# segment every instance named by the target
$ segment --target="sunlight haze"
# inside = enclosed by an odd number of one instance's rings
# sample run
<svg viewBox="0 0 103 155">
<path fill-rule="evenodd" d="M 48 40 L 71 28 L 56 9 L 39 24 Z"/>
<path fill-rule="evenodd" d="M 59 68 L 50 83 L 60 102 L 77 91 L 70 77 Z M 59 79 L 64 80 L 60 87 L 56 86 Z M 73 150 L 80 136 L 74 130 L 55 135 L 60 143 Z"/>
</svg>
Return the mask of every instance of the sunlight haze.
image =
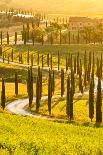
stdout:
<svg viewBox="0 0 103 155">
<path fill-rule="evenodd" d="M 27 8 L 30 9 L 40 11 L 52 13 L 60 13 L 74 15 L 80 15 L 97 16 L 102 16 L 103 12 L 102 5 L 103 7 L 103 0 L 97 0 L 99 1 L 95 0 L 64 0 L 66 1 L 60 0 L 46 0 L 48 1 L 42 0 L 37 1 L 35 0 L 11 0 L 7 5 L 11 7 L 27 9 Z M 9 1 L 7 0 L 2 0 L 1 2 L 0 0 L 1 5 L 3 5 L 1 4 Z"/>
</svg>

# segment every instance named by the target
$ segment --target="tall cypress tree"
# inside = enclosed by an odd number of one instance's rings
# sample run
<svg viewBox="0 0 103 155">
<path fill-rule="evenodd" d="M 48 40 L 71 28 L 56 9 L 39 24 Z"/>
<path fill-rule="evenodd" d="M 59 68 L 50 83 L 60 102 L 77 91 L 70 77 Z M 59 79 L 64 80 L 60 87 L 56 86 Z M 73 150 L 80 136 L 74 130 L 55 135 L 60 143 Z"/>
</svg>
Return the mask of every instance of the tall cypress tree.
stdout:
<svg viewBox="0 0 103 155">
<path fill-rule="evenodd" d="M 96 107 L 96 122 L 97 122 L 101 123 L 102 121 L 102 100 L 101 87 L 101 80 L 102 79 L 98 78 L 98 83 L 97 90 L 97 94 Z"/>
<path fill-rule="evenodd" d="M 66 107 L 66 113 L 69 119 L 70 111 L 70 79 L 68 75 L 67 84 L 67 94 Z"/>
<path fill-rule="evenodd" d="M 69 44 L 71 44 L 71 34 L 69 30 L 68 35 Z"/>
<path fill-rule="evenodd" d="M 77 59 L 77 73 L 78 75 L 80 70 L 79 67 L 79 62 L 80 62 L 79 58 L 79 54 L 78 52 Z"/>
<path fill-rule="evenodd" d="M 74 58 L 74 73 L 76 74 L 77 69 L 76 60 L 76 55 Z"/>
<path fill-rule="evenodd" d="M 64 93 L 64 69 L 61 69 L 61 97 L 63 97 Z"/>
<path fill-rule="evenodd" d="M 40 59 L 39 52 L 38 50 L 37 60 L 37 64 L 39 67 L 39 61 Z"/>
<path fill-rule="evenodd" d="M 50 59 L 51 64 L 50 62 L 51 68 L 52 71 L 52 66 L 53 68 L 52 63 L 52 53 Z"/>
<path fill-rule="evenodd" d="M 42 47 L 44 44 L 44 35 L 42 33 Z"/>
<path fill-rule="evenodd" d="M 17 32 L 15 32 L 15 46 L 17 43 Z"/>
<path fill-rule="evenodd" d="M 2 30 L 0 35 L 1 41 L 1 46 L 2 44 Z"/>
<path fill-rule="evenodd" d="M 27 62 L 29 66 L 29 50 L 27 53 Z"/>
<path fill-rule="evenodd" d="M 49 68 L 49 52 L 47 55 L 47 65 Z"/>
<path fill-rule="evenodd" d="M 15 76 L 15 95 L 18 96 L 18 75 L 16 71 Z"/>
<path fill-rule="evenodd" d="M 60 46 L 62 42 L 62 40 L 61 30 L 61 28 L 60 31 Z"/>
<path fill-rule="evenodd" d="M 70 92 L 70 120 L 74 119 L 73 118 L 73 89 L 71 85 Z"/>
<path fill-rule="evenodd" d="M 33 54 L 31 54 L 31 66 L 33 66 Z"/>
<path fill-rule="evenodd" d="M 66 55 L 66 71 L 68 71 L 68 57 Z"/>
<path fill-rule="evenodd" d="M 60 54 L 58 50 L 58 72 L 60 68 Z"/>
<path fill-rule="evenodd" d="M 37 77 L 36 86 L 36 112 L 40 111 L 39 110 L 40 104 L 40 86 L 39 77 Z"/>
<path fill-rule="evenodd" d="M 1 99 L 1 104 L 3 111 L 5 108 L 5 104 L 6 100 L 5 93 L 5 82 L 3 78 L 2 81 L 2 86 Z"/>
<path fill-rule="evenodd" d="M 49 73 L 48 86 L 48 107 L 49 115 L 51 115 L 51 93 L 52 95 L 51 91 L 52 93 L 51 86 L 51 71 L 49 69 Z"/>
<path fill-rule="evenodd" d="M 53 69 L 52 76 L 52 92 L 54 95 L 55 89 L 55 73 Z"/>
<path fill-rule="evenodd" d="M 9 33 L 7 31 L 7 43 L 9 46 Z"/>
<path fill-rule="evenodd" d="M 89 93 L 89 117 L 91 120 L 92 123 L 92 119 L 94 118 L 94 85 L 92 77 L 91 79 Z"/>
</svg>

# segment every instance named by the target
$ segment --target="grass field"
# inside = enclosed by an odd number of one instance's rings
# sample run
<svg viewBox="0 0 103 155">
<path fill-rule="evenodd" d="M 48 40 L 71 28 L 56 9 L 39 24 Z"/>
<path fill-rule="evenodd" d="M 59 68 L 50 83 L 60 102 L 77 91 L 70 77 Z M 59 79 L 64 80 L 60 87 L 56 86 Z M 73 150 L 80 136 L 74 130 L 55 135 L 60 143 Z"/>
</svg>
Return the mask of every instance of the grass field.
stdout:
<svg viewBox="0 0 103 155">
<path fill-rule="evenodd" d="M 94 125 L 94 127 L 86 126 L 86 124 L 83 126 L 76 125 L 72 124 L 61 124 L 54 122 L 52 122 L 36 119 L 29 117 L 23 117 L 12 115 L 5 113 L 4 114 L 0 113 L 0 154 L 3 155 L 12 155 L 10 154 L 17 155 L 32 155 L 41 154 L 45 155 L 49 154 L 51 155 L 55 154 L 60 155 L 99 155 L 101 151 L 103 154 L 103 127 L 99 128 Z"/>
</svg>

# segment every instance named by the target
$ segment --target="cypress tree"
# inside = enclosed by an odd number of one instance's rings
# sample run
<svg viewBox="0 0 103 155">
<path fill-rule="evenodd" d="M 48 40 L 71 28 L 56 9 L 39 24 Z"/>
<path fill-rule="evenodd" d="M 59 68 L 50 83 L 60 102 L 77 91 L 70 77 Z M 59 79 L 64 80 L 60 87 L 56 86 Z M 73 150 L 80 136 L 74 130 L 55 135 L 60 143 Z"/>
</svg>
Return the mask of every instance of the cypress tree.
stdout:
<svg viewBox="0 0 103 155">
<path fill-rule="evenodd" d="M 5 60 L 5 58 L 4 55 L 5 57 L 4 53 L 3 51 L 3 64 Z"/>
<path fill-rule="evenodd" d="M 47 65 L 49 68 L 49 52 L 47 55 Z"/>
<path fill-rule="evenodd" d="M 61 69 L 61 97 L 63 97 L 64 93 L 64 69 Z"/>
<path fill-rule="evenodd" d="M 1 46 L 2 44 L 2 30 L 0 35 L 1 41 Z"/>
<path fill-rule="evenodd" d="M 7 31 L 7 43 L 9 46 L 9 35 Z"/>
<path fill-rule="evenodd" d="M 28 66 L 28 76 L 27 83 L 27 87 L 28 97 L 29 97 L 30 85 L 30 70 Z"/>
<path fill-rule="evenodd" d="M 33 54 L 31 54 L 31 66 L 33 66 Z"/>
<path fill-rule="evenodd" d="M 94 85 L 92 77 L 91 79 L 89 93 L 89 117 L 91 120 L 92 123 L 92 119 L 94 118 Z"/>
<path fill-rule="evenodd" d="M 52 81 L 52 92 L 54 95 L 55 89 L 55 73 L 53 69 Z"/>
<path fill-rule="evenodd" d="M 38 52 L 37 63 L 38 66 L 39 64 L 39 50 Z"/>
<path fill-rule="evenodd" d="M 33 78 L 32 71 L 32 67 L 30 68 L 28 68 L 28 77 L 27 88 L 29 100 L 29 106 L 31 109 L 33 97 Z"/>
<path fill-rule="evenodd" d="M 58 72 L 60 68 L 60 54 L 58 50 Z"/>
<path fill-rule="evenodd" d="M 40 100 L 42 96 L 42 70 L 40 70 L 39 80 L 40 84 Z"/>
<path fill-rule="evenodd" d="M 74 73 L 76 74 L 77 67 L 76 69 L 77 66 L 76 65 L 76 57 L 75 55 L 74 62 Z"/>
<path fill-rule="evenodd" d="M 6 100 L 5 93 L 5 82 L 3 78 L 2 81 L 2 86 L 1 99 L 1 104 L 3 111 L 5 108 L 5 104 Z"/>
<path fill-rule="evenodd" d="M 42 47 L 44 44 L 44 35 L 42 33 Z"/>
<path fill-rule="evenodd" d="M 60 46 L 62 42 L 61 33 L 61 28 L 60 30 Z"/>
<path fill-rule="evenodd" d="M 66 55 L 66 71 L 68 71 L 68 57 Z"/>
<path fill-rule="evenodd" d="M 15 46 L 17 43 L 17 32 L 15 32 Z"/>
<path fill-rule="evenodd" d="M 33 99 L 33 77 L 32 66 L 30 68 L 30 85 L 31 95 L 32 101 Z"/>
<path fill-rule="evenodd" d="M 78 75 L 80 70 L 79 69 L 79 54 L 78 52 L 77 59 L 77 73 Z"/>
<path fill-rule="evenodd" d="M 51 64 L 51 69 L 52 71 L 52 66 L 53 68 L 52 63 L 52 55 L 51 53 L 50 63 L 51 61 L 50 66 Z"/>
<path fill-rule="evenodd" d="M 33 47 L 35 42 L 34 32 L 32 32 L 32 39 Z"/>
<path fill-rule="evenodd" d="M 68 34 L 69 44 L 71 44 L 71 34 L 69 30 Z"/>
<path fill-rule="evenodd" d="M 16 71 L 15 76 L 15 95 L 18 96 L 18 75 Z"/>
<path fill-rule="evenodd" d="M 40 104 L 40 86 L 39 77 L 37 77 L 36 86 L 36 112 L 40 111 L 39 110 Z"/>
<path fill-rule="evenodd" d="M 51 35 L 50 40 L 51 46 L 53 43 L 53 35 L 51 31 Z"/>
<path fill-rule="evenodd" d="M 73 90 L 71 85 L 70 92 L 70 120 L 74 119 L 73 118 Z"/>
<path fill-rule="evenodd" d="M 51 91 L 52 93 L 51 86 L 51 72 L 49 68 L 49 73 L 48 86 L 48 107 L 49 115 L 51 115 L 51 93 L 52 95 Z"/>
<path fill-rule="evenodd" d="M 103 71 L 102 66 L 102 54 L 101 54 L 100 67 L 100 78 L 102 78 L 102 69 Z"/>
<path fill-rule="evenodd" d="M 72 68 L 71 70 L 71 84 L 73 91 L 73 96 L 75 93 L 75 81 L 74 72 Z"/>
<path fill-rule="evenodd" d="M 27 39 L 27 35 L 26 31 L 23 31 L 23 35 L 24 45 L 26 45 Z"/>
<path fill-rule="evenodd" d="M 2 57 L 2 46 L 0 46 L 0 54 Z"/>
<path fill-rule="evenodd" d="M 96 122 L 101 123 L 102 121 L 102 100 L 101 87 L 101 80 L 102 79 L 98 78 L 98 83 L 97 90 L 97 94 L 96 107 Z"/>
<path fill-rule="evenodd" d="M 29 66 L 29 52 L 28 50 L 27 57 L 27 62 Z"/>
<path fill-rule="evenodd" d="M 67 94 L 66 107 L 66 113 L 69 119 L 70 111 L 70 79 L 68 75 L 67 84 Z"/>
</svg>

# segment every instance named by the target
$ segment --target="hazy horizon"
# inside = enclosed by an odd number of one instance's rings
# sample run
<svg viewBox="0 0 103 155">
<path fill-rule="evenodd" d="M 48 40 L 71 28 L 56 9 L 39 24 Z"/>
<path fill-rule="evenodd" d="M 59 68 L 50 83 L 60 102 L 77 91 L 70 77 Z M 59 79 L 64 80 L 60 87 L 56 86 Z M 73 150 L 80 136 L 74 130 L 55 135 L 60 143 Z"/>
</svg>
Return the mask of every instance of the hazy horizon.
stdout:
<svg viewBox="0 0 103 155">
<path fill-rule="evenodd" d="M 70 15 L 85 16 L 98 16 L 102 17 L 103 13 L 102 7 L 103 3 L 103 0 L 98 0 L 100 1 L 94 0 L 64 0 L 66 1 L 59 0 L 53 1 L 55 0 L 47 0 L 49 1 L 41 0 L 38 1 L 34 0 L 29 0 L 31 1 L 25 0 L 1 0 L 0 2 L 0 6 L 3 7 L 11 7 L 25 9 L 29 9 L 43 12 L 57 14 L 66 14 Z"/>
</svg>

